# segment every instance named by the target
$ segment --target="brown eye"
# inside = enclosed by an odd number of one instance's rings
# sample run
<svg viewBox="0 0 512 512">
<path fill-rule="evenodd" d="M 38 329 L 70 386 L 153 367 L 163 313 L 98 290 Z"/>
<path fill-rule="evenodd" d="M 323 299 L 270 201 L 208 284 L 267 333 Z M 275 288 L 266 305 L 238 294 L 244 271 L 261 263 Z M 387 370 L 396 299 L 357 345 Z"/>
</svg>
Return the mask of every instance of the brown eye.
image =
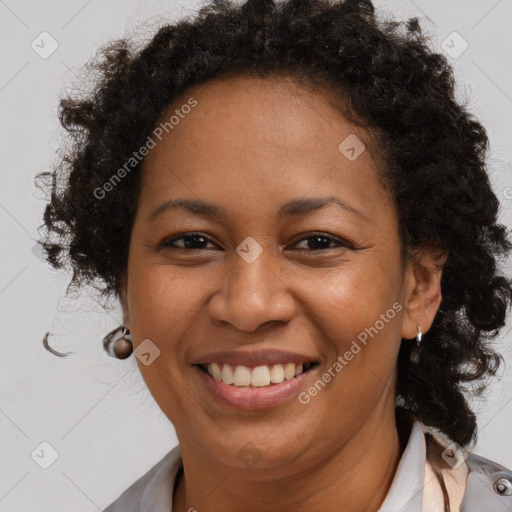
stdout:
<svg viewBox="0 0 512 512">
<path fill-rule="evenodd" d="M 201 250 L 210 249 L 207 245 L 209 243 L 215 246 L 214 242 L 208 237 L 201 233 L 191 233 L 189 234 L 183 234 L 166 239 L 159 244 L 159 248 L 169 248 L 187 250 Z M 320 233 L 305 237 L 298 241 L 295 245 L 306 242 L 306 247 L 297 250 L 318 251 L 337 248 L 341 247 L 350 248 L 348 244 L 333 236 Z"/>
<path fill-rule="evenodd" d="M 322 234 L 316 234 L 305 237 L 300 240 L 295 245 L 305 241 L 307 242 L 307 249 L 314 251 L 330 249 L 334 248 L 341 247 L 349 248 L 348 244 L 330 235 Z"/>
<path fill-rule="evenodd" d="M 192 233 L 190 234 L 177 236 L 170 238 L 166 239 L 159 244 L 159 248 L 171 248 L 187 250 L 202 250 L 209 248 L 205 246 L 209 243 L 214 244 L 209 238 L 204 235 L 200 233 Z M 178 242 L 182 242 L 181 246 Z"/>
</svg>

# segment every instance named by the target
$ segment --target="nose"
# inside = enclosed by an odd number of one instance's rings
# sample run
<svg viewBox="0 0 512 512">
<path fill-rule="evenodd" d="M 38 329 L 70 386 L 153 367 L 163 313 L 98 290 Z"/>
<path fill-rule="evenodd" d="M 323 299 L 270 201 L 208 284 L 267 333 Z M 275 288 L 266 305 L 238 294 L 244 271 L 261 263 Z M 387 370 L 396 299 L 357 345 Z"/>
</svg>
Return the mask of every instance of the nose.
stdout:
<svg viewBox="0 0 512 512">
<path fill-rule="evenodd" d="M 295 302 L 287 284 L 284 280 L 278 259 L 271 253 L 270 249 L 265 249 L 251 264 L 235 253 L 232 258 L 231 265 L 225 277 L 220 284 L 220 288 L 212 297 L 208 305 L 208 312 L 213 322 L 220 324 L 228 323 L 240 331 L 252 332 L 257 330 L 262 324 L 273 322 L 289 322 L 295 313 Z"/>
</svg>

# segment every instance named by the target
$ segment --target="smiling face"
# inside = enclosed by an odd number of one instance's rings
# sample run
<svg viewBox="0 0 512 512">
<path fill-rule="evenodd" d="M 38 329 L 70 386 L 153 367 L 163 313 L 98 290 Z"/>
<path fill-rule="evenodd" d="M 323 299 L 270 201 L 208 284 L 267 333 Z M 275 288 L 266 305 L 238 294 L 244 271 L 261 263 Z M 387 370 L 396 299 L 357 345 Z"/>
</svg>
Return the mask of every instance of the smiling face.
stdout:
<svg viewBox="0 0 512 512">
<path fill-rule="evenodd" d="M 413 338 L 420 322 L 425 333 L 437 308 L 437 291 L 429 310 L 417 289 L 416 273 L 401 261 L 397 214 L 392 199 L 378 178 L 376 164 L 367 147 L 356 159 L 349 146 L 369 136 L 346 121 L 325 99 L 326 91 L 312 93 L 284 80 L 238 78 L 208 83 L 191 89 L 170 108 L 166 120 L 192 96 L 198 104 L 167 132 L 146 157 L 142 187 L 131 238 L 125 297 L 125 324 L 130 328 L 135 347 L 148 338 L 161 352 L 150 365 L 138 364 L 153 398 L 174 425 L 185 457 L 187 450 L 226 467 L 244 468 L 243 456 L 247 450 L 257 451 L 258 467 L 278 469 L 285 474 L 308 467 L 340 449 L 369 425 L 391 415 L 395 406 L 394 385 L 397 355 L 402 337 Z M 223 383 L 230 380 L 230 371 L 235 372 L 235 384 Z"/>
</svg>

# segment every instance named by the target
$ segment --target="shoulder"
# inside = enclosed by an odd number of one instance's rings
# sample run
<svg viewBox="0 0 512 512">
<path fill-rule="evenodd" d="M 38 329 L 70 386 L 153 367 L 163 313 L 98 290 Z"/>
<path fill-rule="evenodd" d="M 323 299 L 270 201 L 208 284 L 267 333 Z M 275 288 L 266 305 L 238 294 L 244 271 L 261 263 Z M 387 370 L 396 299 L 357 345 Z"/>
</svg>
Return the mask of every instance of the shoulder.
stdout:
<svg viewBox="0 0 512 512">
<path fill-rule="evenodd" d="M 512 471 L 493 461 L 473 453 L 468 453 L 465 462 L 469 469 L 465 494 L 462 504 L 463 510 L 479 510 L 508 511 L 512 510 Z"/>
<path fill-rule="evenodd" d="M 496 462 L 466 450 L 456 443 L 445 440 L 436 435 L 427 434 L 427 458 L 437 474 L 442 475 L 443 482 L 448 489 L 448 494 L 457 493 L 457 489 L 454 490 L 453 482 L 458 487 L 461 494 L 460 510 L 464 512 L 480 512 L 488 510 L 495 512 L 510 512 L 512 508 L 512 471 Z M 452 490 L 448 484 L 453 485 Z"/>
<path fill-rule="evenodd" d="M 170 510 L 172 505 L 172 498 L 175 479 L 182 465 L 181 452 L 179 445 L 170 451 L 159 461 L 129 487 L 112 503 L 102 512 L 143 512 L 157 510 Z"/>
</svg>

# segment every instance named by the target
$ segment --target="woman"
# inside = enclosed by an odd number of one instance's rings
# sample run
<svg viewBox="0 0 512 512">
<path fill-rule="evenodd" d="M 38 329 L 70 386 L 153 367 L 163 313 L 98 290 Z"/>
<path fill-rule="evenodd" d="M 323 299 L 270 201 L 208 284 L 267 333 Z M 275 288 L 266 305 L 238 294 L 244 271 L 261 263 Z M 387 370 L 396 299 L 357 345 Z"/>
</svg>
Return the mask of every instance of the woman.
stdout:
<svg viewBox="0 0 512 512">
<path fill-rule="evenodd" d="M 115 295 L 123 305 L 123 324 L 105 338 L 105 348 L 118 358 L 135 357 L 151 394 L 174 426 L 179 444 L 105 510 L 109 511 L 348 511 L 503 511 L 512 509 L 512 474 L 507 469 L 464 449 L 477 438 L 476 417 L 468 405 L 466 384 L 481 384 L 497 371 L 501 357 L 488 345 L 504 324 L 512 293 L 510 282 L 497 271 L 497 260 L 512 249 L 504 227 L 497 222 L 498 203 L 484 165 L 488 140 L 482 125 L 455 101 L 453 73 L 444 56 L 431 52 L 415 18 L 405 25 L 377 18 L 370 0 L 328 3 L 324 0 L 250 1 L 240 5 L 220 0 L 202 8 L 197 18 L 162 27 L 150 42 L 138 52 L 124 39 L 110 44 L 91 68 L 101 72 L 89 97 L 63 99 L 60 119 L 73 141 L 53 175 L 52 196 L 45 213 L 47 259 L 57 268 L 71 263 L 74 286 L 101 282 L 104 295 Z"/>
</svg>

